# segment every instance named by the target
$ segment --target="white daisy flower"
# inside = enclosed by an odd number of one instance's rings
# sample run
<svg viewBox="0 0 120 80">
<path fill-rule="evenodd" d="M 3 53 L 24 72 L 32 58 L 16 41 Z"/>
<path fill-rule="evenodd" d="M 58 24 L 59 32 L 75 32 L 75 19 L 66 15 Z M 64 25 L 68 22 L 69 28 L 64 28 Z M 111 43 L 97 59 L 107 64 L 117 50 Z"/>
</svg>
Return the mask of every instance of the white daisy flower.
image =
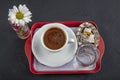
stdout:
<svg viewBox="0 0 120 80">
<path fill-rule="evenodd" d="M 26 6 L 27 5 L 22 5 L 20 4 L 18 8 L 15 6 L 13 6 L 13 9 L 9 9 L 8 19 L 11 23 L 16 25 L 19 26 L 23 26 L 28 23 L 32 21 L 31 19 L 32 15 L 32 14 Z"/>
</svg>

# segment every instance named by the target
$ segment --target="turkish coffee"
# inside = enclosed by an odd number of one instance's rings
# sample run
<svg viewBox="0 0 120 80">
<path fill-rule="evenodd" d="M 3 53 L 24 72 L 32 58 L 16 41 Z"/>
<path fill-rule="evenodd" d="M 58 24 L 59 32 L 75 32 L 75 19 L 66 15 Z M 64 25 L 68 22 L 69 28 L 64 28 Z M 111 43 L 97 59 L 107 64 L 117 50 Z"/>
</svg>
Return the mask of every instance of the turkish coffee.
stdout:
<svg viewBox="0 0 120 80">
<path fill-rule="evenodd" d="M 49 29 L 45 32 L 45 33 L 43 37 L 43 41 L 46 47 L 50 49 L 55 50 L 62 48 L 66 42 L 66 36 L 63 30 L 59 28 L 54 27 Z"/>
</svg>

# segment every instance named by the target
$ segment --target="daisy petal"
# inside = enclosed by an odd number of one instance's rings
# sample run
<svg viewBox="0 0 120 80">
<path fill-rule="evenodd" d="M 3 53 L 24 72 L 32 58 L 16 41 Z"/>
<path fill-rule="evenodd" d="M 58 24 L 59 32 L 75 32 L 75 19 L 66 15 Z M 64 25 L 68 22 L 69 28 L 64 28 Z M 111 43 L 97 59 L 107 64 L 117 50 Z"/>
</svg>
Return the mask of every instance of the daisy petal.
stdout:
<svg viewBox="0 0 120 80">
<path fill-rule="evenodd" d="M 32 19 L 30 18 L 33 16 L 29 15 L 31 16 L 24 16 L 24 18 Z"/>
<path fill-rule="evenodd" d="M 32 16 L 31 15 L 29 16 L 24 16 L 27 18 L 31 19 Z"/>
<path fill-rule="evenodd" d="M 24 16 L 30 16 L 32 13 L 29 11 L 25 13 Z"/>
<path fill-rule="evenodd" d="M 12 12 L 12 9 L 9 9 L 9 13 Z"/>
<path fill-rule="evenodd" d="M 19 20 L 19 25 L 24 26 L 25 24 L 26 23 L 22 20 Z"/>
<path fill-rule="evenodd" d="M 18 12 L 14 9 L 12 9 L 12 12 L 16 14 Z"/>
<path fill-rule="evenodd" d="M 31 22 L 32 20 L 28 18 L 24 18 L 24 21 L 27 23 Z"/>
<path fill-rule="evenodd" d="M 10 18 L 8 18 L 8 21 L 12 21 L 12 19 Z"/>
<path fill-rule="evenodd" d="M 19 22 L 19 20 L 17 19 L 15 19 L 15 24 L 18 24 Z"/>
<path fill-rule="evenodd" d="M 13 15 L 9 18 L 13 19 L 16 19 L 15 15 Z"/>
<path fill-rule="evenodd" d="M 29 10 L 25 4 L 23 6 L 26 11 L 30 11 Z"/>
<path fill-rule="evenodd" d="M 13 24 L 15 24 L 15 19 L 10 19 L 10 22 Z"/>
<path fill-rule="evenodd" d="M 29 22 L 32 22 L 31 18 L 30 20 L 29 18 Z"/>
<path fill-rule="evenodd" d="M 11 16 L 15 16 L 16 14 L 12 12 L 9 12 L 8 16 L 11 17 Z"/>
<path fill-rule="evenodd" d="M 22 13 L 24 14 L 28 12 L 28 10 L 23 7 L 25 9 L 22 9 Z"/>
<path fill-rule="evenodd" d="M 20 3 L 19 7 L 19 11 L 22 12 L 23 7 Z"/>
<path fill-rule="evenodd" d="M 10 23 L 15 24 L 15 21 L 13 20 L 10 21 L 12 22 Z"/>
<path fill-rule="evenodd" d="M 9 9 L 9 13 L 11 13 L 16 14 L 13 9 Z"/>
<path fill-rule="evenodd" d="M 18 10 L 16 6 L 13 6 L 13 8 L 17 14 Z"/>
<path fill-rule="evenodd" d="M 27 24 L 29 21 L 29 19 L 28 18 L 24 18 L 24 20 Z"/>
<path fill-rule="evenodd" d="M 9 22 L 10 20 L 13 24 L 16 18 L 14 15 L 12 16 L 11 16 L 8 18 Z"/>
</svg>

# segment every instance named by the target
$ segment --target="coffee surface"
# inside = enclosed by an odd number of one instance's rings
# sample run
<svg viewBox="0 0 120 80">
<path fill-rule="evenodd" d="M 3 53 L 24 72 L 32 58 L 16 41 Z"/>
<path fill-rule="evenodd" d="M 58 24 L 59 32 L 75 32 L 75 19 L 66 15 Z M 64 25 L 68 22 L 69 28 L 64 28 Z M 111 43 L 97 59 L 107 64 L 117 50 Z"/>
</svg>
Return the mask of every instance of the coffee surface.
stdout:
<svg viewBox="0 0 120 80">
<path fill-rule="evenodd" d="M 61 29 L 57 28 L 51 28 L 49 29 L 45 32 L 43 39 L 44 37 L 44 43 L 46 46 L 47 47 L 51 49 L 56 50 L 62 47 L 62 45 L 63 47 L 66 41 L 66 37 L 65 34 Z"/>
</svg>

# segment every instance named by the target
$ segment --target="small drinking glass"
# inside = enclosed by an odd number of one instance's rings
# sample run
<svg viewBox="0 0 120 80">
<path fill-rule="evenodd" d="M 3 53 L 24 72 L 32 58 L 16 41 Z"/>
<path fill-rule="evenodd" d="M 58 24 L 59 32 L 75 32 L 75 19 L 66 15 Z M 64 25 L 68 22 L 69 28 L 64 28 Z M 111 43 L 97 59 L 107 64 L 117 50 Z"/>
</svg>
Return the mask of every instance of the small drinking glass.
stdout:
<svg viewBox="0 0 120 80">
<path fill-rule="evenodd" d="M 78 63 L 79 61 L 81 65 L 82 64 L 84 66 L 88 66 L 93 64 L 97 62 L 99 57 L 99 51 L 96 46 L 95 46 L 92 44 L 83 44 L 79 46 L 77 52 L 76 57 L 78 61 Z"/>
</svg>

